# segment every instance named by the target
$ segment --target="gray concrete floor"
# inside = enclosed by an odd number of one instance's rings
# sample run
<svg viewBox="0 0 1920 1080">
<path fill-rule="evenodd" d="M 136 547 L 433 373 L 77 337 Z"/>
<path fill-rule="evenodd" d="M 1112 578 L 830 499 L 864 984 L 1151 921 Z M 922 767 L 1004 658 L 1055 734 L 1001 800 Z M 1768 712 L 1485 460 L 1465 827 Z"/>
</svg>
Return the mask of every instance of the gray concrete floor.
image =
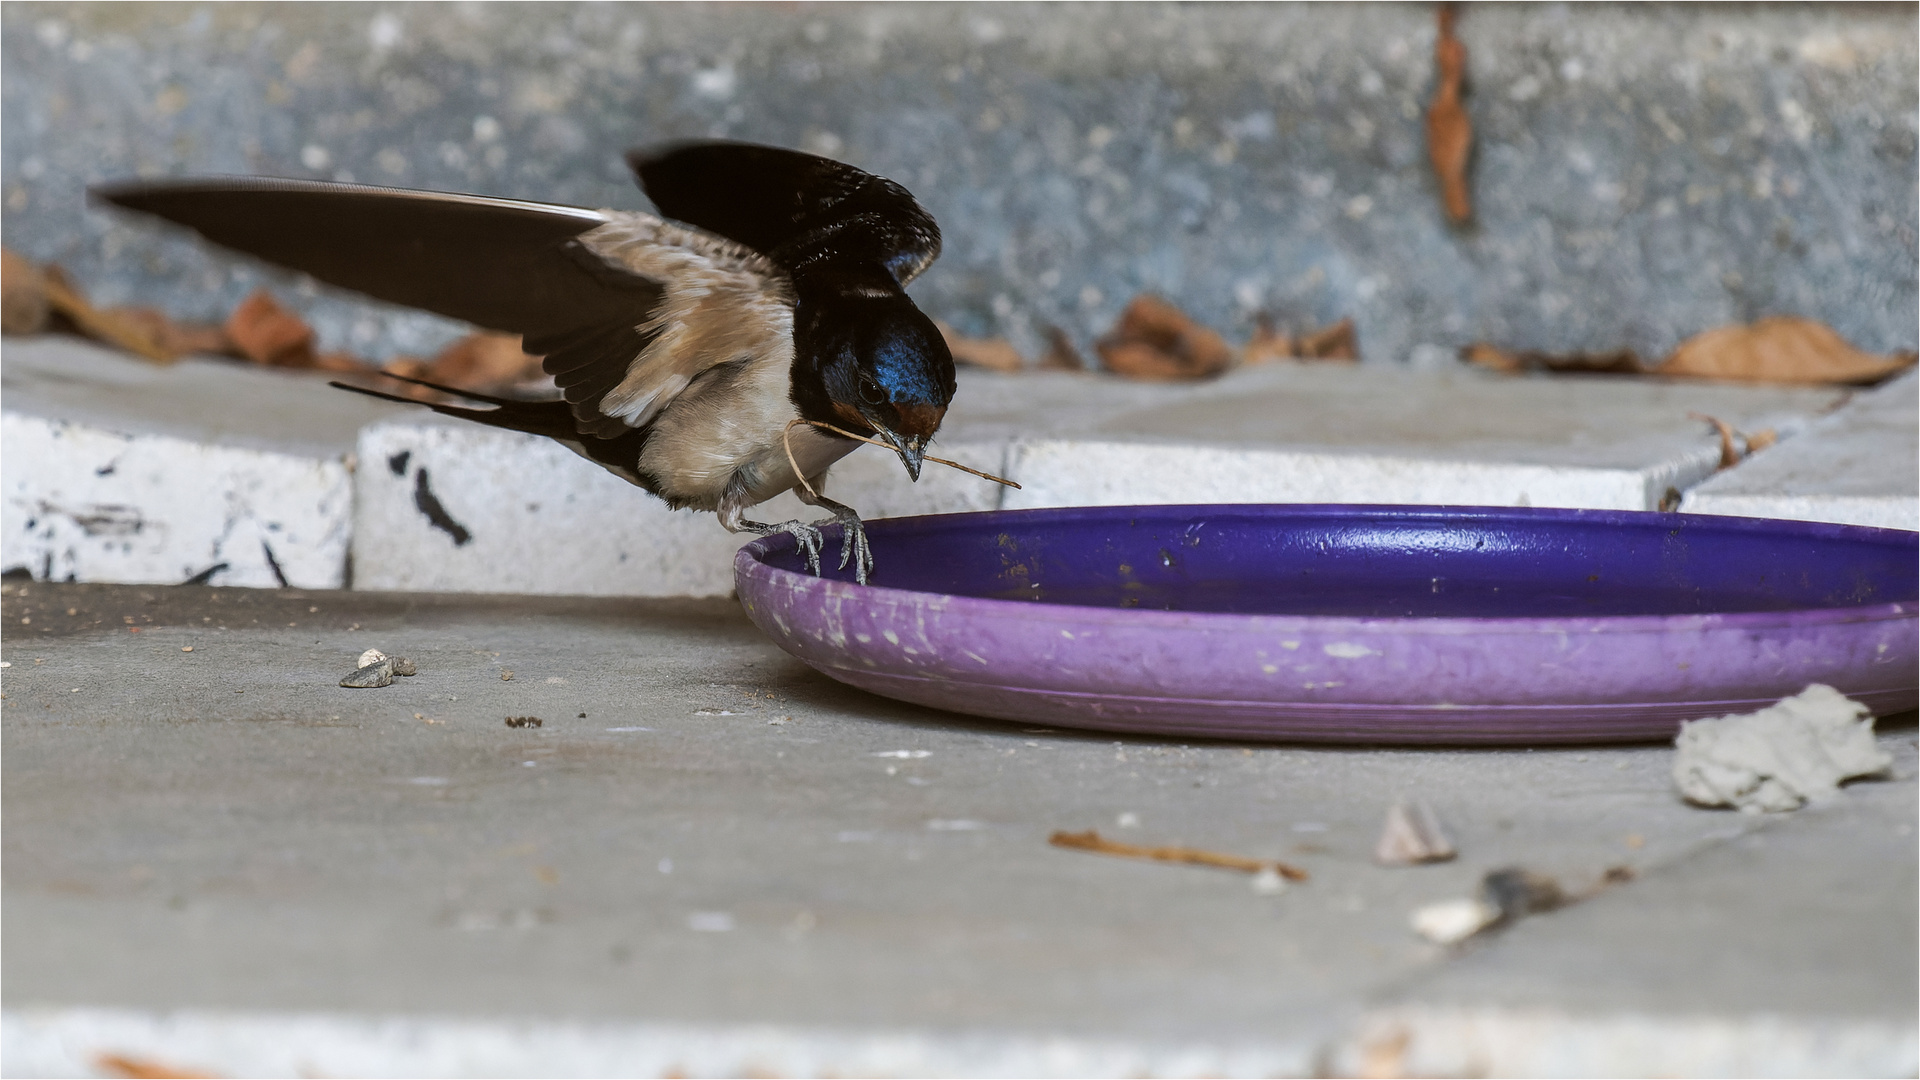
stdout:
<svg viewBox="0 0 1920 1080">
<path fill-rule="evenodd" d="M 1263 1071 L 1378 1070 L 1354 1034 L 1393 1010 L 1472 1007 L 1583 1020 L 1654 1016 L 1681 1042 L 1688 1026 L 1754 1022 L 1815 1032 L 1849 1024 L 1891 1033 L 1869 1057 L 1809 1050 L 1811 1071 L 1907 1070 L 1916 1010 L 1915 734 L 1910 717 L 1881 724 L 1894 778 L 1850 785 L 1836 803 L 1770 819 L 1689 808 L 1672 793 L 1667 746 L 1454 752 L 1166 742 L 994 724 L 902 705 L 839 686 L 774 649 L 729 602 L 472 597 L 11 583 L 4 587 L 4 1004 L 9 1011 L 72 1006 L 810 1028 L 1269 1047 Z M 1636 880 L 1452 951 L 1422 942 L 1407 927 L 1415 906 L 1471 892 L 1485 871 L 1510 864 L 1548 872 L 1577 889 L 1624 865 Z M 1087 855 L 1048 846 L 1053 829 L 1092 829 L 1136 843 L 1179 843 L 1300 863 L 1313 877 L 1277 896 L 1257 895 L 1242 874 Z M 1378 868 L 1369 856 L 1386 805 L 1402 794 L 1431 801 L 1459 843 L 1457 862 L 1414 869 Z M 416 659 L 421 674 L 381 690 L 335 686 L 368 646 Z M 504 718 L 530 714 L 541 728 L 507 728 Z"/>
</svg>

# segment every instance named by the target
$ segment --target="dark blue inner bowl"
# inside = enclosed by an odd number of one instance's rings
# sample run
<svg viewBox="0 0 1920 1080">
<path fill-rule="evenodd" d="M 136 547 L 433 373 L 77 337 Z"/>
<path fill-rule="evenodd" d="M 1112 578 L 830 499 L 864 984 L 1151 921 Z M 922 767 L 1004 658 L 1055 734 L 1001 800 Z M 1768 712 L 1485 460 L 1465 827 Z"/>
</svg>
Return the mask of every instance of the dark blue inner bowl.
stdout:
<svg viewBox="0 0 1920 1080">
<path fill-rule="evenodd" d="M 984 598 L 1112 608 L 1314 616 L 1540 618 L 1762 612 L 1879 605 L 1920 600 L 1920 534 L 1895 530 L 1716 516 L 1552 509 L 1324 505 L 1114 507 L 965 514 L 874 521 L 868 525 L 876 563 L 874 586 Z M 794 571 L 804 568 L 788 542 L 766 556 L 769 564 Z M 838 559 L 838 530 L 829 530 L 829 563 Z M 851 580 L 828 566 L 827 577 Z"/>
</svg>

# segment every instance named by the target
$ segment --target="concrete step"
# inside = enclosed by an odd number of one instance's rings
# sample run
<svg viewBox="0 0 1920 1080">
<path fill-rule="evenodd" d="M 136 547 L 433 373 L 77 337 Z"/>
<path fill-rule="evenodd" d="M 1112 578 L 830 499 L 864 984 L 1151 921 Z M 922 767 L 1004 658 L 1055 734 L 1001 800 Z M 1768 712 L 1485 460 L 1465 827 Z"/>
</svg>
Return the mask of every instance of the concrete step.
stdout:
<svg viewBox="0 0 1920 1080">
<path fill-rule="evenodd" d="M 326 390 L 310 377 L 193 359 L 161 370 L 68 338 L 6 340 L 4 565 L 63 581 L 178 582 L 225 562 L 212 579 L 219 584 L 336 586 L 396 590 L 667 596 L 725 595 L 731 588 L 731 555 L 744 538 L 723 532 L 708 515 L 674 511 L 553 443 Z M 1716 416 L 1744 430 L 1798 431 L 1845 398 L 1844 391 L 1559 377 L 1507 378 L 1474 371 L 1413 371 L 1389 365 L 1275 365 L 1241 370 L 1209 384 L 1156 385 L 1054 372 L 1011 376 L 967 370 L 938 447 L 942 454 L 1021 482 L 1018 492 L 933 465 L 912 485 L 892 457 L 864 447 L 833 469 L 829 492 L 869 517 L 1063 505 L 1199 502 L 1452 503 L 1650 510 L 1671 505 L 1715 470 L 1719 442 L 1690 412 Z M 762 508 L 763 521 L 818 516 L 789 495 Z"/>
<path fill-rule="evenodd" d="M 0 463 L 0 565 L 29 569 L 37 579 L 172 584 L 204 574 L 216 585 L 338 587 L 345 585 L 353 526 L 351 452 L 359 428 L 401 408 L 325 389 L 312 377 L 213 360 L 190 359 L 160 368 L 73 338 L 7 338 L 0 347 Z"/>
<path fill-rule="evenodd" d="M 1762 451 L 1686 493 L 1681 509 L 1691 512 L 1834 522 L 1920 531 L 1920 375 L 1910 374 L 1859 396 L 1816 423 L 1805 436 Z"/>
</svg>

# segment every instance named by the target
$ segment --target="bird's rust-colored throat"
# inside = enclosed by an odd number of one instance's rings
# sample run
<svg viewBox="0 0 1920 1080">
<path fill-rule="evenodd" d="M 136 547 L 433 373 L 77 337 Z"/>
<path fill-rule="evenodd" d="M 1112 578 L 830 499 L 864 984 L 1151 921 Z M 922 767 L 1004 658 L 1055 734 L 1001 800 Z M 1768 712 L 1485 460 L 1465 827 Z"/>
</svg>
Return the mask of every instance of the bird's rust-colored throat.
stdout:
<svg viewBox="0 0 1920 1080">
<path fill-rule="evenodd" d="M 818 498 L 818 493 L 810 485 L 800 470 L 791 446 L 791 432 L 794 427 L 803 424 L 833 432 L 860 442 L 881 447 L 890 451 L 895 448 L 882 441 L 859 435 L 828 423 L 802 418 L 794 418 L 783 430 L 783 445 L 790 464 L 801 486 L 810 497 Z M 923 460 L 941 464 L 1018 490 L 1022 487 L 1017 483 L 949 460 L 925 455 Z"/>
</svg>

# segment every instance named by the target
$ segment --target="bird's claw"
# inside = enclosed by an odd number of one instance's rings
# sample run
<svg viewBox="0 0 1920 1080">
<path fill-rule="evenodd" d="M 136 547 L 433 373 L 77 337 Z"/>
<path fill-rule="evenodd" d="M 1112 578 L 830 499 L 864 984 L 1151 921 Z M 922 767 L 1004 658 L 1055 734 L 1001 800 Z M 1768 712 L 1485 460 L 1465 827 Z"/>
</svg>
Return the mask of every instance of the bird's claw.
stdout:
<svg viewBox="0 0 1920 1080">
<path fill-rule="evenodd" d="M 821 571 L 821 553 L 824 541 L 820 530 L 816 525 L 796 520 L 769 525 L 745 520 L 741 524 L 747 529 L 763 536 L 779 533 L 786 533 L 794 537 L 798 549 L 807 562 L 809 572 L 818 577 Z"/>
<path fill-rule="evenodd" d="M 852 509 L 821 499 L 821 503 L 830 505 L 835 517 L 811 523 L 792 520 L 777 524 L 765 524 L 742 520 L 741 526 L 762 536 L 783 532 L 792 535 L 812 574 L 818 578 L 821 574 L 821 556 L 824 546 L 824 538 L 820 526 L 838 524 L 842 527 L 842 541 L 838 569 L 844 571 L 852 564 L 857 583 L 867 585 L 875 563 L 862 520 Z"/>
<path fill-rule="evenodd" d="M 869 542 L 861 519 L 850 510 L 843 513 L 837 513 L 835 518 L 842 526 L 842 542 L 839 569 L 844 571 L 852 562 L 855 566 L 855 576 L 858 584 L 868 585 L 874 564 Z"/>
</svg>

